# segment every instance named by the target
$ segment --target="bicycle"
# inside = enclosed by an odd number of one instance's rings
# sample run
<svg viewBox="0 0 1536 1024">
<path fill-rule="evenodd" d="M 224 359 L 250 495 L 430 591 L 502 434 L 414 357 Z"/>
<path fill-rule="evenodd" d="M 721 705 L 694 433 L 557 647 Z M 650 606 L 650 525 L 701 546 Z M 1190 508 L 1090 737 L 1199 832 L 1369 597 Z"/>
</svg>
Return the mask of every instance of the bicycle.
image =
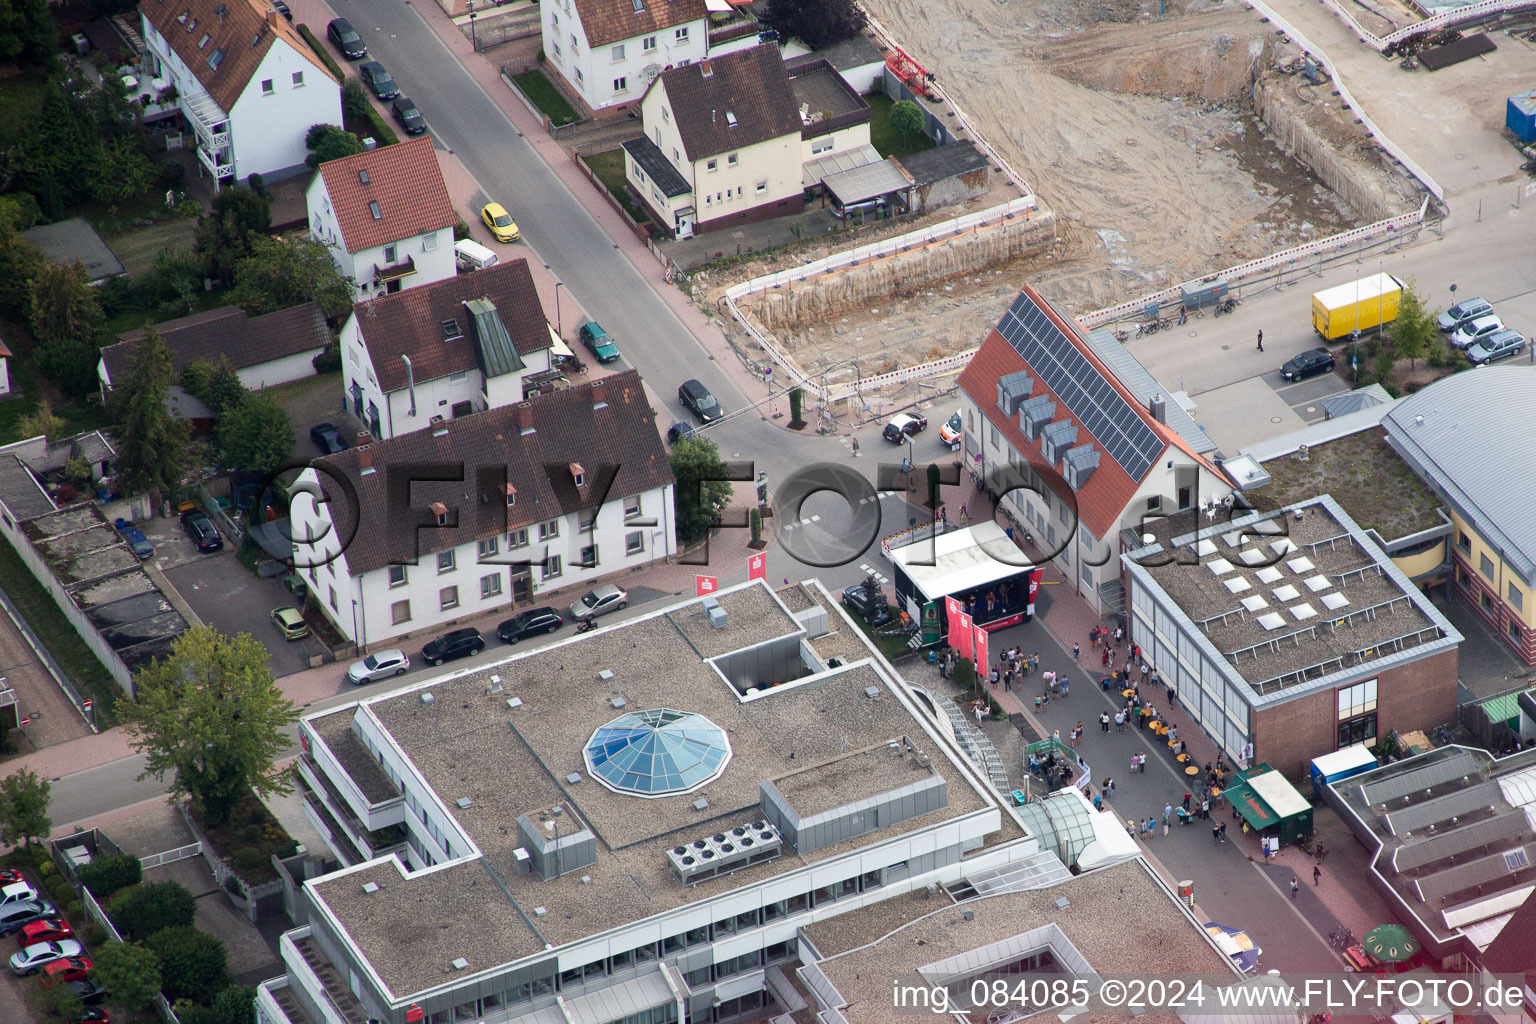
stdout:
<svg viewBox="0 0 1536 1024">
<path fill-rule="evenodd" d="M 1241 301 L 1234 297 L 1229 297 L 1217 303 L 1214 308 L 1215 316 L 1221 316 L 1227 314 L 1233 313 Z"/>
</svg>

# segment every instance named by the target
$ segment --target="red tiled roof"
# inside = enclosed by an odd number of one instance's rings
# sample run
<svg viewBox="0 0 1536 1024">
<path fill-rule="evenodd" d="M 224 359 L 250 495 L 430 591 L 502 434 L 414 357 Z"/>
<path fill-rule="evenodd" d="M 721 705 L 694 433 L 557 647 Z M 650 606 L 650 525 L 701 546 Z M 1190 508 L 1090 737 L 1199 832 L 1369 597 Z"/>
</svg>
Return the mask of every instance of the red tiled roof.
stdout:
<svg viewBox="0 0 1536 1024">
<path fill-rule="evenodd" d="M 260 0 L 143 0 L 139 8 L 147 20 L 156 28 L 226 114 L 230 113 L 277 37 L 285 41 L 336 85 L 341 85 L 292 26 L 280 16 L 267 17 L 268 5 Z M 223 54 L 216 67 L 209 64 L 210 57 L 220 50 Z"/>
<path fill-rule="evenodd" d="M 576 9 L 589 48 L 601 47 L 665 29 L 671 30 L 678 26 L 706 18 L 705 0 L 641 0 L 638 10 L 634 0 L 575 0 Z"/>
<path fill-rule="evenodd" d="M 688 159 L 697 160 L 790 134 L 799 136 L 802 127 L 795 98 L 778 46 L 770 43 L 666 71 L 657 79 L 664 87 Z"/>
<path fill-rule="evenodd" d="M 1011 446 L 1025 456 L 1063 501 L 1076 504 L 1079 519 L 1094 536 L 1103 540 L 1120 525 L 1126 506 L 1139 488 L 1142 481 L 1131 477 L 1105 450 L 1101 439 L 1094 437 L 1074 412 L 1040 380 L 1038 374 L 994 327 L 958 379 L 959 385 L 976 403 L 983 416 L 1003 433 Z M 1057 418 L 1068 417 L 1079 429 L 1079 443 L 1089 437 L 1103 453 L 1098 466 L 1078 493 L 1073 494 L 1055 468 L 1045 462 L 1038 442 L 1027 439 L 1016 416 L 1008 417 L 998 408 L 996 382 L 1002 375 L 1028 370 L 1034 382 L 1029 398 L 1050 394 L 1057 403 Z M 1094 354 L 1071 319 L 1062 315 L 1027 285 L 1021 291 L 1069 337 L 1088 360 L 1166 444 L 1175 445 L 1203 463 L 1208 464 L 1184 444 L 1174 431 L 1154 419 L 1141 403 Z"/>
<path fill-rule="evenodd" d="M 417 383 L 477 368 L 475 341 L 463 302 L 483 298 L 493 302 L 520 356 L 552 347 L 549 328 L 525 259 L 516 259 L 479 271 L 423 285 L 355 304 L 353 310 L 381 388 L 386 393 L 407 387 L 409 378 L 401 354 L 409 356 Z M 452 317 L 464 335 L 455 341 L 445 341 L 442 324 Z"/>
<path fill-rule="evenodd" d="M 499 407 L 368 445 L 373 473 L 361 473 L 362 449 L 354 448 L 316 461 L 329 472 L 321 474 L 321 484 L 339 518 L 361 509 L 355 533 L 348 523 L 338 522 L 340 533 L 352 536 L 346 550 L 347 570 L 354 576 L 393 564 L 407 564 L 436 552 L 545 521 L 672 483 L 674 478 L 638 373 L 631 370 L 514 405 Z M 438 528 L 429 506 L 440 501 L 451 509 L 451 526 Z M 403 484 L 391 467 L 408 468 L 413 478 L 407 501 L 393 491 Z M 587 467 L 589 484 L 578 491 L 569 469 L 574 462 Z M 328 474 L 345 476 L 355 490 L 350 496 Z M 515 487 L 515 505 L 507 507 L 502 483 Z M 595 408 L 594 388 L 602 388 L 602 408 Z M 523 416 L 534 430 L 523 434 Z"/>
<path fill-rule="evenodd" d="M 458 219 L 438 165 L 432 139 L 424 137 L 324 163 L 318 168 L 336 215 L 346 252 L 354 253 L 455 225 Z M 373 213 L 372 203 L 378 204 L 378 216 Z"/>
</svg>

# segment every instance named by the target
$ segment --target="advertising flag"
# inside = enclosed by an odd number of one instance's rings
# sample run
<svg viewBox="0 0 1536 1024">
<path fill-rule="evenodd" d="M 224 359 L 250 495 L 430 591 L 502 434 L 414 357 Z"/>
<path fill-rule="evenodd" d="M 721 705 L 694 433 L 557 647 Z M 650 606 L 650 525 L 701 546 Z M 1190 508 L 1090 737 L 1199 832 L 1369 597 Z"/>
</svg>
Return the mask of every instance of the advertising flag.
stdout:
<svg viewBox="0 0 1536 1024">
<path fill-rule="evenodd" d="M 747 557 L 748 580 L 766 579 L 766 556 L 763 552 Z"/>
<path fill-rule="evenodd" d="M 696 596 L 705 596 L 715 593 L 718 588 L 718 577 L 702 575 L 696 575 Z"/>
<path fill-rule="evenodd" d="M 974 663 L 978 676 L 985 676 L 988 670 L 989 663 L 988 635 L 985 629 L 979 625 L 973 625 L 974 642 Z"/>
<path fill-rule="evenodd" d="M 964 615 L 964 606 L 960 601 L 952 596 L 946 596 L 944 600 L 946 617 L 948 629 L 947 640 L 948 645 L 958 650 L 961 646 L 960 640 L 961 620 Z"/>
</svg>

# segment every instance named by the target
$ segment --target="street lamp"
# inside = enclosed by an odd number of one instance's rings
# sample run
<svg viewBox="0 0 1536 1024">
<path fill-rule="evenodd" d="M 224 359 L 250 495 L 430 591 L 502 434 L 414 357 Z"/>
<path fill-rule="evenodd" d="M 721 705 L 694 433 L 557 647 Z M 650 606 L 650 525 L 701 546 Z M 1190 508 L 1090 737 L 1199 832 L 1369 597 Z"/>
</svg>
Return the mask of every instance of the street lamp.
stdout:
<svg viewBox="0 0 1536 1024">
<path fill-rule="evenodd" d="M 555 302 L 557 309 L 557 334 L 563 338 L 563 327 L 561 315 L 560 298 L 560 290 L 563 286 L 563 282 L 557 281 L 555 284 Z"/>
<path fill-rule="evenodd" d="M 469 14 L 472 36 L 472 47 L 476 53 L 478 51 L 477 38 L 475 24 L 477 16 L 475 9 L 475 0 L 467 0 L 467 7 Z"/>
</svg>

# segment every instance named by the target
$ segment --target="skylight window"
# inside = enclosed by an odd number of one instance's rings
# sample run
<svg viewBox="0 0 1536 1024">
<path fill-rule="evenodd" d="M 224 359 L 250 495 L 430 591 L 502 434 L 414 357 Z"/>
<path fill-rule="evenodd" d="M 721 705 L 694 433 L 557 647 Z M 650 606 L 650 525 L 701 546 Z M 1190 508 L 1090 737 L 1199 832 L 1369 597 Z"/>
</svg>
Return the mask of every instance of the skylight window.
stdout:
<svg viewBox="0 0 1536 1024">
<path fill-rule="evenodd" d="M 382 215 L 378 201 L 369 201 L 369 208 L 372 218 L 376 220 L 382 220 Z"/>
<path fill-rule="evenodd" d="M 444 342 L 457 340 L 463 337 L 463 333 L 456 318 L 449 318 L 440 322 L 443 334 L 443 338 Z"/>
<path fill-rule="evenodd" d="M 361 184 L 367 185 L 371 183 L 369 174 L 366 169 L 359 169 L 358 173 L 358 177 Z"/>
<path fill-rule="evenodd" d="M 217 70 L 222 63 L 225 54 L 222 48 L 215 50 L 208 58 L 207 63 L 211 69 Z"/>
</svg>

